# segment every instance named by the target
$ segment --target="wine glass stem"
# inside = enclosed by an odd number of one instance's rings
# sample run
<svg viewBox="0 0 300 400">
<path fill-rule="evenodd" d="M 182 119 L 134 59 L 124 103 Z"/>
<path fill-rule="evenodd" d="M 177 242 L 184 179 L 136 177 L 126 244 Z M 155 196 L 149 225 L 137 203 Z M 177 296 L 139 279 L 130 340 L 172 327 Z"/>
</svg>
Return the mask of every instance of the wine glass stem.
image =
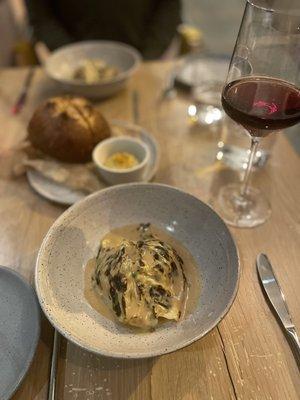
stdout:
<svg viewBox="0 0 300 400">
<path fill-rule="evenodd" d="M 241 195 L 243 198 L 247 194 L 250 178 L 252 168 L 255 154 L 256 154 L 257 148 L 259 143 L 259 139 L 257 138 L 252 138 L 251 141 L 250 155 L 249 156 L 247 166 L 243 180 L 241 188 Z"/>
</svg>

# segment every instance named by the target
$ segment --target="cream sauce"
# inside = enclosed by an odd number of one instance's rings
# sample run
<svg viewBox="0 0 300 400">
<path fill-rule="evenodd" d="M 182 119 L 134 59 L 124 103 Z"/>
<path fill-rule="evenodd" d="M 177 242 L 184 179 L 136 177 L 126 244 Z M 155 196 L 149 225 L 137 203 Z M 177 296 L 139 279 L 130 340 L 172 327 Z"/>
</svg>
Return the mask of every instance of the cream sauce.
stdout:
<svg viewBox="0 0 300 400">
<path fill-rule="evenodd" d="M 201 285 L 199 269 L 191 253 L 179 242 L 173 237 L 162 230 L 152 225 L 151 226 L 151 233 L 159 239 L 167 243 L 173 247 L 181 257 L 184 263 L 183 268 L 187 281 L 187 292 L 185 306 L 182 312 L 181 319 L 192 312 L 196 307 L 199 298 Z M 88 262 L 85 268 L 84 275 L 84 294 L 87 301 L 90 305 L 93 308 L 106 318 L 115 322 L 118 321 L 113 311 L 107 305 L 102 297 L 100 292 L 92 279 L 92 276 L 96 267 L 96 258 L 92 258 Z M 136 241 L 140 239 L 140 235 L 137 229 L 139 225 L 137 224 L 120 227 L 113 230 L 107 234 L 102 238 L 101 243 L 105 240 L 110 247 L 114 247 L 120 245 L 123 239 L 132 240 Z"/>
</svg>

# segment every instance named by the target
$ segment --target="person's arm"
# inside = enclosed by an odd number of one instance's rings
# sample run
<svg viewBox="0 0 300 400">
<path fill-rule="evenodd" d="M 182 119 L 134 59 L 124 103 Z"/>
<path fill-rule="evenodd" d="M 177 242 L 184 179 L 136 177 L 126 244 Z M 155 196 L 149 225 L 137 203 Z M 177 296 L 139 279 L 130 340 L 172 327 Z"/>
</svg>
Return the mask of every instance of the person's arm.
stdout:
<svg viewBox="0 0 300 400">
<path fill-rule="evenodd" d="M 49 0 L 24 0 L 27 8 L 29 19 L 30 24 L 33 28 L 33 32 L 36 39 L 45 43 L 50 50 L 53 50 L 65 44 L 71 43 L 73 40 L 72 38 L 64 28 L 60 22 L 56 19 L 52 11 L 51 6 Z"/>
<path fill-rule="evenodd" d="M 157 3 L 155 12 L 146 29 L 146 35 L 142 51 L 143 56 L 147 59 L 154 59 L 160 57 L 167 48 L 175 35 L 177 26 L 181 23 L 181 0 L 158 0 Z"/>
</svg>

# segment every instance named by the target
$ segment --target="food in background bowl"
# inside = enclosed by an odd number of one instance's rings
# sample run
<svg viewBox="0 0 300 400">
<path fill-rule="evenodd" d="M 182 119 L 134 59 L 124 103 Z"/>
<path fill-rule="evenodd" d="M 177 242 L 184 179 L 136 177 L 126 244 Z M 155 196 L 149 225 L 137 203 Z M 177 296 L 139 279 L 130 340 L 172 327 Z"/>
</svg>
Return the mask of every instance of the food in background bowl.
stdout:
<svg viewBox="0 0 300 400">
<path fill-rule="evenodd" d="M 118 68 L 107 63 L 101 59 L 91 59 L 87 58 L 82 61 L 80 66 L 75 69 L 73 74 L 73 78 L 88 84 L 92 84 L 97 83 L 104 82 L 117 76 L 119 72 Z"/>
<path fill-rule="evenodd" d="M 95 109 L 89 101 L 84 98 L 78 97 L 63 96 L 61 97 L 54 97 L 49 99 L 37 108 L 30 121 L 28 127 L 28 138 L 33 147 L 41 151 L 45 154 L 58 160 L 71 163 L 81 163 L 89 161 L 94 147 L 102 140 L 111 136 L 111 131 L 107 122 L 100 112 Z"/>
</svg>

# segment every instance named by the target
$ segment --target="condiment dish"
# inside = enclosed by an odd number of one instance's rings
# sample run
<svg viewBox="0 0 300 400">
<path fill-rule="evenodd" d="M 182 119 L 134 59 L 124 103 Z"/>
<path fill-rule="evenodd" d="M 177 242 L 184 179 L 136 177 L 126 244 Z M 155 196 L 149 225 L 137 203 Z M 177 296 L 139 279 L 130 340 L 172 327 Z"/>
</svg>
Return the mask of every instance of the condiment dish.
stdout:
<svg viewBox="0 0 300 400">
<path fill-rule="evenodd" d="M 94 149 L 92 155 L 93 160 L 101 177 L 108 183 L 112 185 L 124 183 L 144 181 L 145 171 L 149 161 L 150 156 L 148 147 L 139 139 L 128 136 L 120 136 L 118 137 L 114 137 L 101 141 Z M 113 168 L 106 165 L 107 158 L 119 153 L 126 153 L 132 155 L 138 162 L 138 164 L 128 168 L 119 168 L 115 167 Z"/>
</svg>

